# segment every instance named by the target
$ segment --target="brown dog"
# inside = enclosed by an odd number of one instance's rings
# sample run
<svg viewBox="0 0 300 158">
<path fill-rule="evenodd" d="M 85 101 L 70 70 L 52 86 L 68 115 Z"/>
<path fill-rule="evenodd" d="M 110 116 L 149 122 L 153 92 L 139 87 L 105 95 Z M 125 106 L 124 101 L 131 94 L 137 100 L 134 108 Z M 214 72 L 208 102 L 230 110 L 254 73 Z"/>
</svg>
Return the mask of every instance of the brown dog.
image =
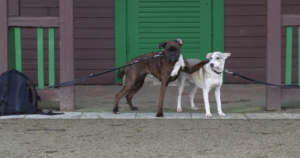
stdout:
<svg viewBox="0 0 300 158">
<path fill-rule="evenodd" d="M 181 54 L 181 49 L 182 41 L 181 39 L 177 39 L 173 41 L 165 41 L 159 44 L 159 48 L 163 47 L 166 49 L 162 53 L 163 57 L 159 57 L 155 58 L 139 63 L 133 65 L 125 68 L 117 74 L 120 79 L 125 75 L 125 80 L 123 88 L 115 97 L 115 102 L 113 110 L 114 113 L 119 113 L 118 107 L 118 103 L 122 96 L 126 94 L 126 98 L 131 110 L 137 110 L 138 108 L 133 106 L 132 101 L 132 96 L 140 90 L 144 83 L 145 78 L 147 74 L 151 74 L 155 77 L 161 81 L 160 94 L 159 98 L 158 111 L 156 115 L 158 117 L 163 117 L 163 102 L 165 94 L 166 88 L 170 82 L 176 80 L 181 70 L 188 73 L 192 73 L 198 70 L 205 65 L 209 61 L 204 61 L 198 64 L 191 66 L 184 60 L 184 68 L 179 70 L 176 76 L 171 76 L 171 72 L 172 72 L 176 63 L 179 59 Z M 141 59 L 148 58 L 159 54 L 161 52 L 155 52 L 151 53 L 148 53 L 137 57 L 127 62 L 127 64 L 132 63 Z"/>
</svg>

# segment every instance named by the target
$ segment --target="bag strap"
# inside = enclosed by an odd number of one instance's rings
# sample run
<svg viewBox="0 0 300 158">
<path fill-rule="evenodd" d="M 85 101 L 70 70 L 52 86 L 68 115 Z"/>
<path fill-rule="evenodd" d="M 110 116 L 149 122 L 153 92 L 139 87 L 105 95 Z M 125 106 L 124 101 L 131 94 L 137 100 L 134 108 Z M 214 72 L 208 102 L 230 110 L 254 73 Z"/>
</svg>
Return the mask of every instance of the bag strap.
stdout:
<svg viewBox="0 0 300 158">
<path fill-rule="evenodd" d="M 34 113 L 36 114 L 45 115 L 56 115 L 65 114 L 63 113 L 55 113 L 51 111 L 53 110 L 47 111 L 49 112 L 44 112 L 40 109 L 36 109 L 38 110 Z"/>
<path fill-rule="evenodd" d="M 31 86 L 33 89 L 35 96 L 35 102 L 34 104 L 37 108 L 38 106 L 38 101 L 41 101 L 41 99 L 39 95 L 38 96 L 37 91 L 33 82 L 24 74 L 14 69 L 12 70 L 14 71 L 21 75 L 27 80 L 30 82 Z"/>
<path fill-rule="evenodd" d="M 2 76 L 4 76 L 6 80 L 4 82 L 7 84 L 4 84 L 1 94 L 0 99 L 1 103 L 0 104 L 1 108 L 0 106 L 0 116 L 3 115 L 4 115 L 5 110 L 8 103 L 7 102 L 8 98 L 7 96 L 9 85 L 9 78 L 11 71 L 8 71 L 2 74 Z"/>
</svg>

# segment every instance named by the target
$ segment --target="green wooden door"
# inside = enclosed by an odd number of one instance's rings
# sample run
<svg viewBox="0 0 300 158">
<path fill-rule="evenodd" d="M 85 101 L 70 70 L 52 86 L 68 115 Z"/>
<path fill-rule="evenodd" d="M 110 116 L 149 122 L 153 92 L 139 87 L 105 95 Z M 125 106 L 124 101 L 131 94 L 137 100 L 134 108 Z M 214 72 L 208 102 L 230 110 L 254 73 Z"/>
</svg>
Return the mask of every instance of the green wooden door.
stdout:
<svg viewBox="0 0 300 158">
<path fill-rule="evenodd" d="M 158 51 L 158 44 L 163 41 L 170 40 L 174 40 L 180 37 L 183 41 L 182 51 L 183 57 L 187 59 L 194 58 L 204 60 L 207 53 L 214 51 L 224 51 L 224 0 L 187 0 L 189 1 L 178 0 L 115 0 L 116 10 L 115 14 L 116 18 L 115 24 L 116 26 L 116 66 L 121 66 L 131 59 L 139 55 L 151 52 Z M 123 51 L 119 50 L 123 47 Z"/>
</svg>

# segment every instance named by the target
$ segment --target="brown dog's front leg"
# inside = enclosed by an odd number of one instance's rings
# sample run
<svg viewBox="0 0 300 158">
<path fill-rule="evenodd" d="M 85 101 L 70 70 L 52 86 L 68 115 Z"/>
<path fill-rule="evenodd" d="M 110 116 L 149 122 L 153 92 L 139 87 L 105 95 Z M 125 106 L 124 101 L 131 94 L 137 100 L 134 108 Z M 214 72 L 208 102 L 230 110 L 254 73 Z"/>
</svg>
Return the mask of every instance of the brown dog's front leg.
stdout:
<svg viewBox="0 0 300 158">
<path fill-rule="evenodd" d="M 162 81 L 161 84 L 160 91 L 159 102 L 158 107 L 158 111 L 156 115 L 156 117 L 164 117 L 163 112 L 163 103 L 165 94 L 166 88 L 168 84 L 168 82 L 166 81 Z"/>
<path fill-rule="evenodd" d="M 209 63 L 209 60 L 201 61 L 200 63 L 193 65 L 189 65 L 186 61 L 185 59 L 185 65 L 186 65 L 182 71 L 187 73 L 191 74 L 203 67 L 205 64 Z"/>
</svg>

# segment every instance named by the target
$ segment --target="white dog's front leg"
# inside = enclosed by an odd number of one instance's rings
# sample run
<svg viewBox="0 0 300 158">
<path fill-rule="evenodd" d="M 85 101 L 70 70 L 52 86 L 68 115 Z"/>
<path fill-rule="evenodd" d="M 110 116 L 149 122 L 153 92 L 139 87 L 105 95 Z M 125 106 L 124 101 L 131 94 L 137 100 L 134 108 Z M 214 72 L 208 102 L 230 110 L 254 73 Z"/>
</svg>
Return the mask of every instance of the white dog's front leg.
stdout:
<svg viewBox="0 0 300 158">
<path fill-rule="evenodd" d="M 220 94 L 220 87 L 216 87 L 215 90 L 215 97 L 216 99 L 218 112 L 219 116 L 223 117 L 226 116 L 222 111 L 221 105 Z"/>
<path fill-rule="evenodd" d="M 178 82 L 178 87 L 179 91 L 178 91 L 177 106 L 177 112 L 182 112 L 181 103 L 181 98 L 184 87 L 184 81 L 185 83 L 184 78 L 182 81 L 179 77 Z"/>
<path fill-rule="evenodd" d="M 171 73 L 172 78 L 173 77 L 177 75 L 180 68 L 185 66 L 184 61 L 182 55 L 180 55 L 179 59 L 175 64 L 173 69 Z"/>
<path fill-rule="evenodd" d="M 213 117 L 213 116 L 210 111 L 209 99 L 208 96 L 209 98 L 208 92 L 209 94 L 209 90 L 203 88 L 203 95 L 205 107 L 206 113 L 206 117 Z"/>
</svg>

